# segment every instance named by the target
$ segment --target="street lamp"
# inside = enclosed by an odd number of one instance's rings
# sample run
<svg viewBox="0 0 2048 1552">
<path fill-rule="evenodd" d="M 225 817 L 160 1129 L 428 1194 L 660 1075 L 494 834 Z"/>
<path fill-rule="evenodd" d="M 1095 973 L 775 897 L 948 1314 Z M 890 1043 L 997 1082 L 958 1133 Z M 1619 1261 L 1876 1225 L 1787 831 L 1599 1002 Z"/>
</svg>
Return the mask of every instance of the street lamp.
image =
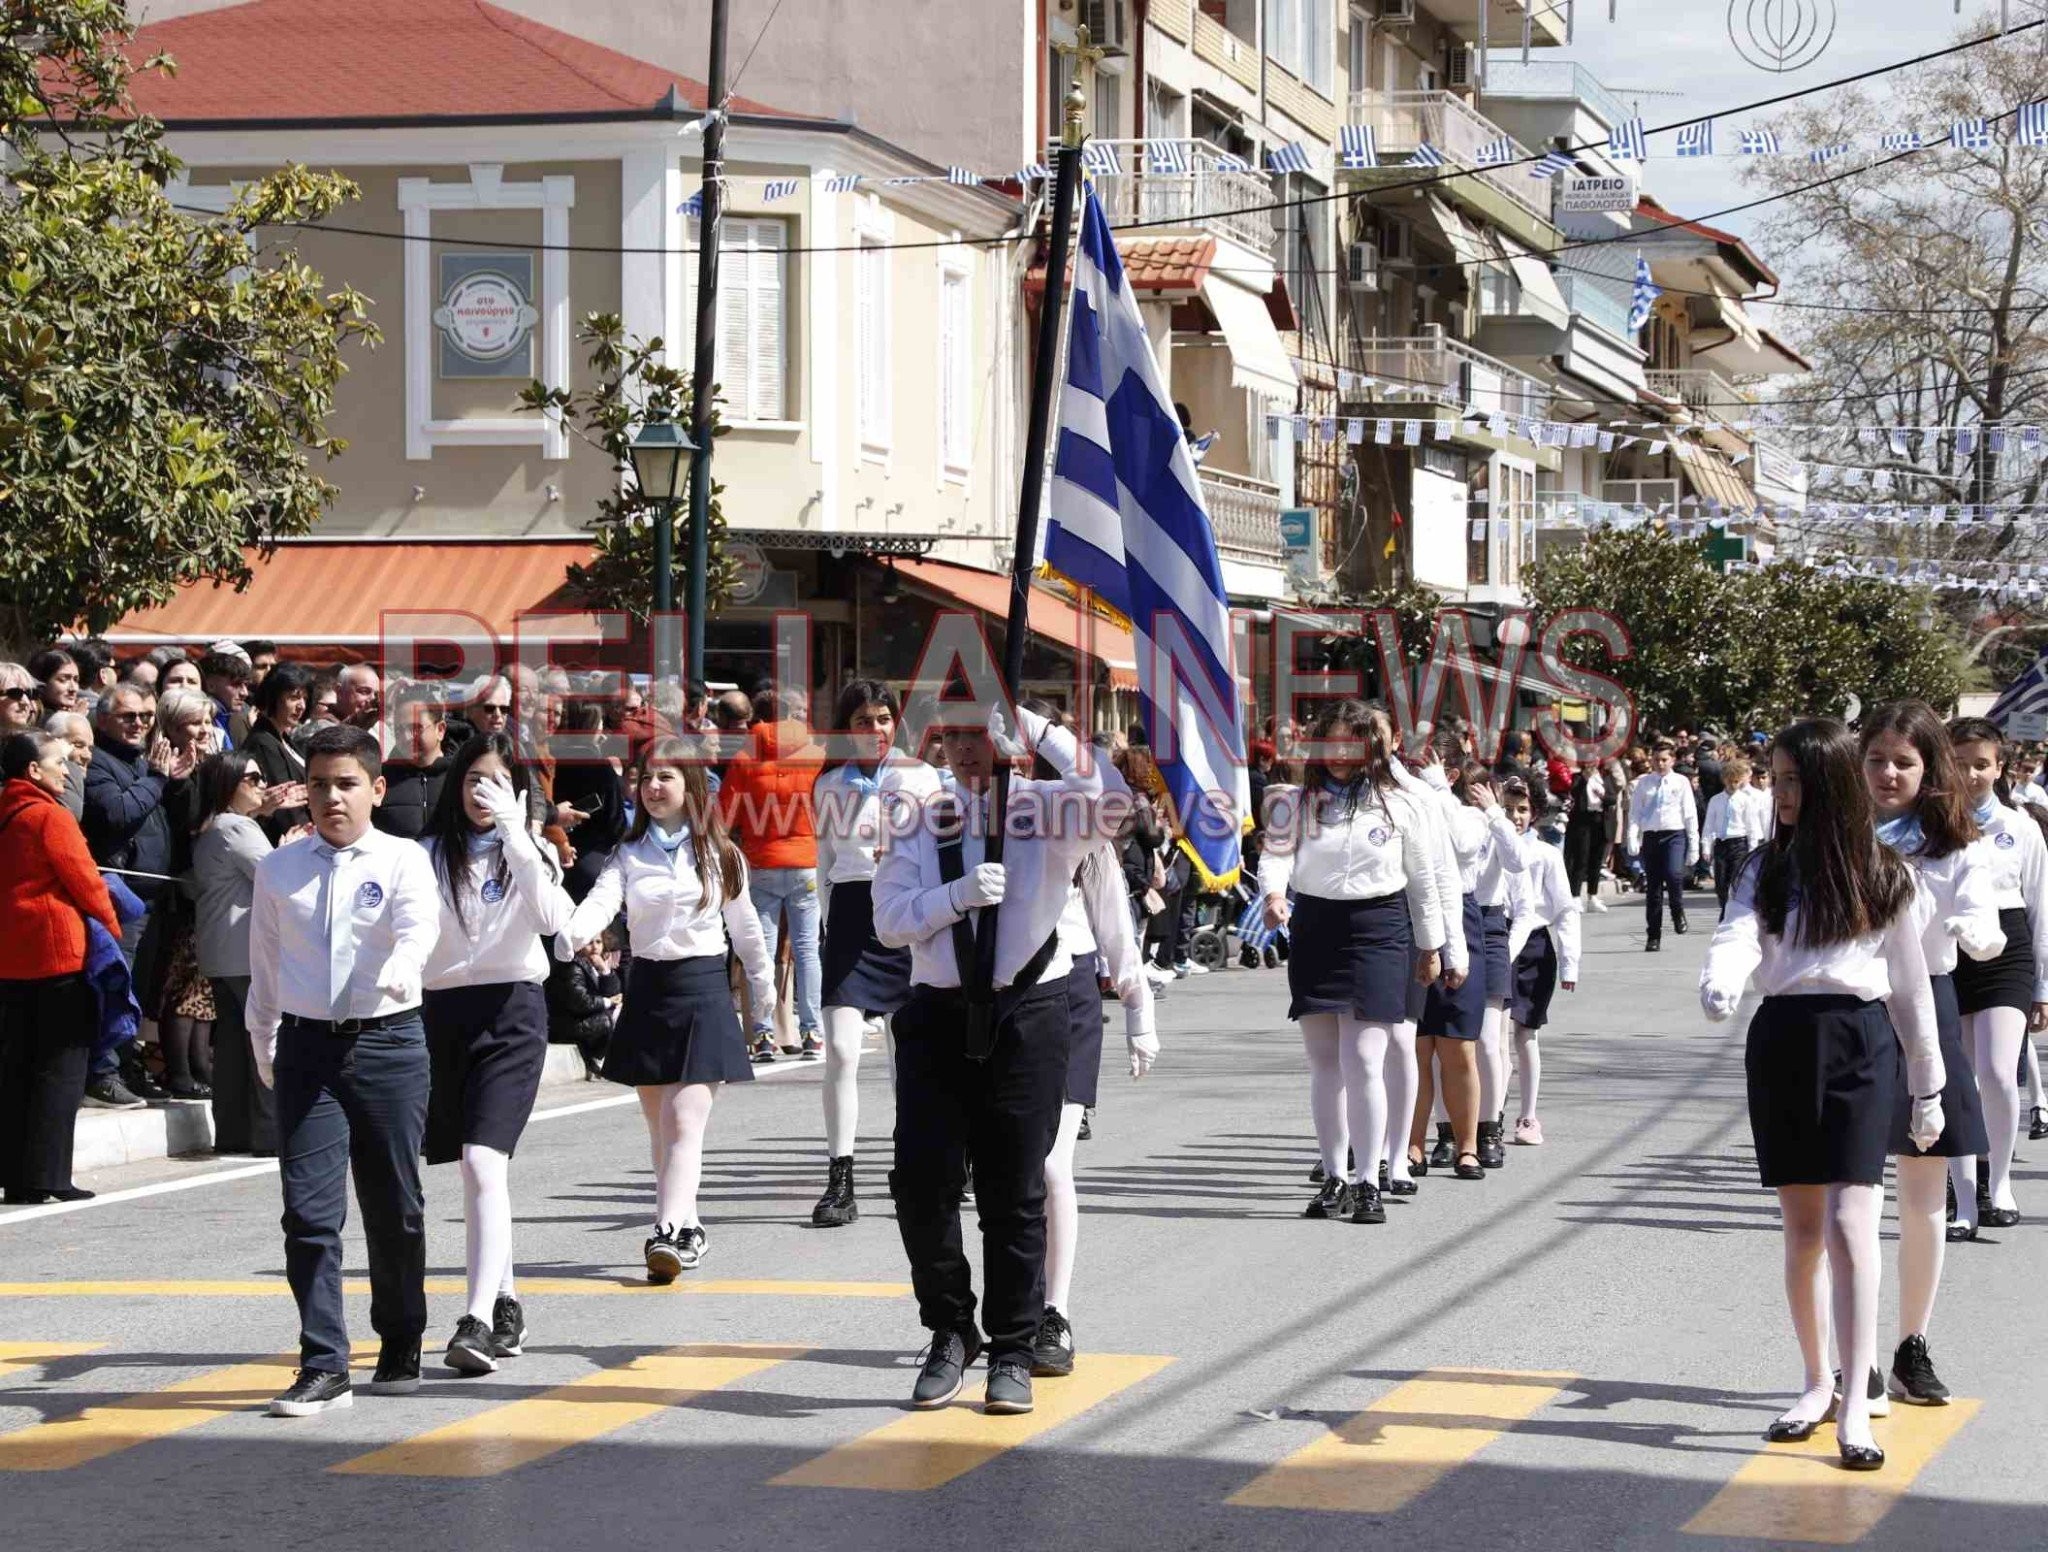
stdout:
<svg viewBox="0 0 2048 1552">
<path fill-rule="evenodd" d="M 695 444 L 680 425 L 663 415 L 644 422 L 628 446 L 641 497 L 656 508 L 654 600 L 654 613 L 658 620 L 673 613 L 673 511 L 684 455 L 694 451 Z M 657 640 L 665 640 L 669 625 L 656 623 Z"/>
</svg>

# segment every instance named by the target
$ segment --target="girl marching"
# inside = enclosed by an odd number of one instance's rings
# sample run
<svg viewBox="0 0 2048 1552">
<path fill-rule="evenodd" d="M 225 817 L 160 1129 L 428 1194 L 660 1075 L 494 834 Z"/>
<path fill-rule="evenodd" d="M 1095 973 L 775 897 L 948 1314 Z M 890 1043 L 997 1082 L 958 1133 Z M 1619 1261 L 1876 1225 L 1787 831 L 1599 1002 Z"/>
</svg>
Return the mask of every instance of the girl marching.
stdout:
<svg viewBox="0 0 2048 1552">
<path fill-rule="evenodd" d="M 467 1375 L 493 1372 L 500 1358 L 521 1354 L 526 1330 L 513 1273 L 509 1163 L 533 1108 L 545 1061 L 548 1024 L 544 987 L 549 965 L 543 938 L 561 930 L 573 908 L 554 863 L 541 852 L 528 827 L 527 776 L 508 737 L 494 733 L 476 735 L 462 746 L 445 778 L 425 842 L 437 878 L 440 913 L 439 937 L 424 970 L 423 1017 L 433 1077 L 422 1153 L 430 1165 L 459 1159 L 464 1197 L 468 1305 L 446 1350 L 447 1367 Z"/>
<path fill-rule="evenodd" d="M 1859 1378 L 1874 1372 L 1883 1172 L 1903 1063 L 1910 1140 L 1926 1149 L 1941 1137 L 1944 1072 L 1910 868 L 1876 838 L 1857 742 L 1840 722 L 1820 718 L 1791 725 L 1771 745 L 1776 833 L 1741 871 L 1700 976 L 1701 1001 L 1710 1020 L 1728 1020 L 1752 978 L 1764 996 L 1749 1026 L 1745 1059 L 1751 1124 L 1761 1181 L 1778 1192 L 1784 1232 L 1786 1294 L 1804 1365 L 1803 1391 L 1765 1435 L 1772 1442 L 1804 1441 L 1826 1419 L 1834 1393 L 1822 1290 L 1831 1286 L 1843 1388 L 1835 1409 L 1838 1453 L 1845 1469 L 1876 1470 L 1885 1460 L 1870 1431 L 1870 1393 Z"/>
<path fill-rule="evenodd" d="M 1540 1076 L 1539 1030 L 1546 1024 L 1554 990 L 1575 991 L 1580 967 L 1580 912 L 1562 855 L 1535 832 L 1549 796 L 1512 777 L 1501 786 L 1501 806 L 1518 833 L 1525 867 L 1515 889 L 1508 948 L 1512 969 L 1513 995 L 1511 1014 L 1520 1103 L 1513 1139 L 1519 1145 L 1540 1145 L 1545 1141 L 1537 1111 Z"/>
<path fill-rule="evenodd" d="M 656 1185 L 654 1232 L 642 1248 L 649 1281 L 663 1285 L 700 1263 L 708 1246 L 698 1207 L 704 1140 L 713 1103 L 723 1083 L 752 1081 L 753 1071 L 729 987 L 725 963 L 728 943 L 745 969 L 753 1008 L 774 1006 L 773 972 L 761 926 L 747 888 L 747 869 L 709 794 L 698 754 L 680 739 L 662 738 L 647 750 L 635 787 L 636 815 L 631 827 L 557 941 L 557 955 L 567 956 L 601 933 L 624 904 L 632 958 L 619 1019 L 604 1060 L 604 1077 L 636 1088 L 650 1137 Z"/>
</svg>

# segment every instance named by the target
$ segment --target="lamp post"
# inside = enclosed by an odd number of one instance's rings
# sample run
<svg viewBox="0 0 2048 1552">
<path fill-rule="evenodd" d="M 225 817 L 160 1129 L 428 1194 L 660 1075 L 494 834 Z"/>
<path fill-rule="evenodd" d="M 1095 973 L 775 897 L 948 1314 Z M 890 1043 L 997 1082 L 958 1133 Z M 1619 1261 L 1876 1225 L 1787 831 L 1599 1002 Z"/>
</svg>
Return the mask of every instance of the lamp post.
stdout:
<svg viewBox="0 0 2048 1552">
<path fill-rule="evenodd" d="M 629 451 L 640 493 L 656 510 L 654 595 L 655 639 L 664 648 L 676 641 L 668 616 L 674 611 L 673 511 L 684 455 L 694 451 L 695 444 L 679 425 L 664 414 L 646 421 L 630 441 Z M 681 680 L 680 664 L 669 660 L 670 652 L 658 650 L 657 674 Z"/>
</svg>

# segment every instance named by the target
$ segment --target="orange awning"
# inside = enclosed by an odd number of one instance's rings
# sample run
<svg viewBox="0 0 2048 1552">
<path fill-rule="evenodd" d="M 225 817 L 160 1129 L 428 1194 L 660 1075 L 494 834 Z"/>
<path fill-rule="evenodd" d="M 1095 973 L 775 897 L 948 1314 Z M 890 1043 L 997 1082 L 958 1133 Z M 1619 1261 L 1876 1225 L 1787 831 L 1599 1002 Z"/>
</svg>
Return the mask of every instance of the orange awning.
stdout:
<svg viewBox="0 0 2048 1552">
<path fill-rule="evenodd" d="M 1035 584 L 1029 598 L 1029 624 L 1031 632 L 1065 649 L 1096 658 L 1108 669 L 1112 690 L 1135 691 L 1138 685 L 1134 638 L 1126 627 L 1079 606 L 1048 588 Z M 1010 577 L 942 561 L 896 561 L 895 568 L 902 579 L 926 591 L 990 616 L 998 624 L 1007 620 L 1010 601 Z"/>
<path fill-rule="evenodd" d="M 556 597 L 565 584 L 567 566 L 590 560 L 593 547 L 585 540 L 520 541 L 493 540 L 315 540 L 282 542 L 267 560 L 250 551 L 253 579 L 243 592 L 210 583 L 190 586 L 166 606 L 131 613 L 105 635 L 112 645 L 133 646 L 163 641 L 184 643 L 259 637 L 287 645 L 375 646 L 383 639 L 385 615 L 398 612 L 467 614 L 509 645 L 520 613 L 568 607 Z"/>
</svg>

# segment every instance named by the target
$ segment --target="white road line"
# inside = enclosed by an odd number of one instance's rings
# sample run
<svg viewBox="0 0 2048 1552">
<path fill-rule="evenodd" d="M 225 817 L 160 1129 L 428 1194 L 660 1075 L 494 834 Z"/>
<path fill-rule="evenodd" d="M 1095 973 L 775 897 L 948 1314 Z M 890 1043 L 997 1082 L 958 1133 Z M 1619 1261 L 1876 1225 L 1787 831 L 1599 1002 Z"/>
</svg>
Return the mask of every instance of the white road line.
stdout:
<svg viewBox="0 0 2048 1552">
<path fill-rule="evenodd" d="M 105 1193 L 86 1201 L 51 1203 L 0 1213 L 0 1227 L 12 1224 L 87 1210 L 275 1173 L 278 1161 L 268 1158 L 176 1179 Z M 637 1093 L 630 1092 L 534 1111 L 529 1124 L 637 1104 Z M 771 1066 L 755 1069 L 757 1082 L 807 1070 L 822 1072 L 823 1063 L 786 1059 Z"/>
</svg>

